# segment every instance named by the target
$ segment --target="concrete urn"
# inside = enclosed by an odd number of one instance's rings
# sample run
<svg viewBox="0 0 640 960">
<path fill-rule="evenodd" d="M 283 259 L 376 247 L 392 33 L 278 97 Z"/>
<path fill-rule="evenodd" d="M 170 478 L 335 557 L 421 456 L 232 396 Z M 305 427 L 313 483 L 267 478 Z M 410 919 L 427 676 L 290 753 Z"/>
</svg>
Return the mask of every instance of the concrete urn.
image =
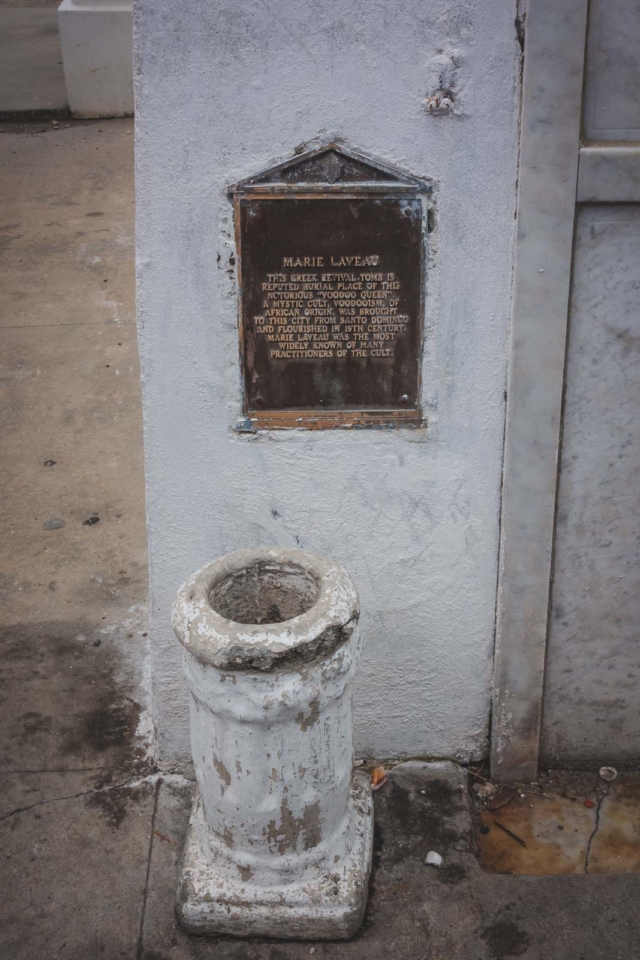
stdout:
<svg viewBox="0 0 640 960">
<path fill-rule="evenodd" d="M 372 804 L 368 777 L 353 771 L 351 690 L 361 648 L 358 595 L 347 573 L 330 559 L 297 550 L 275 548 L 237 551 L 205 566 L 182 586 L 174 603 L 173 626 L 184 648 L 184 664 L 190 695 L 192 749 L 197 785 L 179 884 L 177 910 L 181 924 L 190 932 L 290 938 L 348 939 L 360 927 L 365 907 L 372 850 Z"/>
</svg>

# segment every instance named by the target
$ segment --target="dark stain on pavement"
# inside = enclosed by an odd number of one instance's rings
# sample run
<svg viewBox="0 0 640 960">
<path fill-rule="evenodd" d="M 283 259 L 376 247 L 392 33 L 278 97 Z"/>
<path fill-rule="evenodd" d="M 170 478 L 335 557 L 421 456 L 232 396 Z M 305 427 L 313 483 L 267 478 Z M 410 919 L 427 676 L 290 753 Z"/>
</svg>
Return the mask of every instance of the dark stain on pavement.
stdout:
<svg viewBox="0 0 640 960">
<path fill-rule="evenodd" d="M 137 643 L 132 635 L 119 637 L 101 627 L 81 621 L 10 625 L 0 632 L 3 668 L 0 678 L 0 768 L 17 771 L 30 769 L 51 770 L 100 768 L 112 774 L 116 782 L 129 776 L 149 772 L 144 747 L 135 736 L 140 712 L 133 673 L 124 645 Z"/>
<path fill-rule="evenodd" d="M 463 865 L 458 863 L 446 863 L 439 871 L 437 875 L 440 881 L 448 885 L 456 885 L 463 882 L 467 879 L 467 871 Z"/>
<path fill-rule="evenodd" d="M 385 861 L 387 866 L 418 858 L 422 861 L 430 849 L 443 851 L 459 839 L 458 832 L 447 823 L 447 818 L 457 813 L 460 809 L 462 802 L 460 794 L 452 789 L 450 784 L 441 779 L 425 780 L 420 790 L 413 786 L 409 787 L 390 778 L 388 782 L 376 796 L 376 806 L 389 807 L 393 814 L 387 829 L 391 828 L 391 842 L 385 851 Z"/>
<path fill-rule="evenodd" d="M 526 952 L 530 942 L 528 935 L 511 920 L 501 919 L 481 930 L 481 937 L 487 947 L 491 960 L 503 960 L 507 958 L 520 956 Z"/>
<path fill-rule="evenodd" d="M 131 805 L 135 805 L 148 798 L 154 789 L 153 784 L 147 782 L 133 787 L 114 786 L 101 788 L 87 795 L 85 799 L 87 806 L 98 810 L 113 827 L 118 828 L 125 818 Z"/>
<path fill-rule="evenodd" d="M 461 839 L 451 820 L 465 807 L 461 791 L 445 779 L 414 776 L 396 778 L 392 770 L 385 785 L 374 794 L 375 816 L 372 867 L 369 881 L 368 902 L 362 927 L 355 937 L 356 941 L 372 936 L 375 927 L 380 935 L 380 918 L 385 915 L 389 924 L 395 909 L 406 910 L 408 901 L 416 897 L 421 902 L 420 890 L 427 890 L 429 882 L 440 882 L 449 886 L 461 884 L 468 880 L 466 868 L 461 864 L 447 860 L 447 851 Z M 445 857 L 445 866 L 436 872 L 423 864 L 426 853 L 432 849 L 440 851 Z M 413 924 L 426 937 L 429 917 L 419 909 L 415 914 Z"/>
<path fill-rule="evenodd" d="M 127 741 L 134 737 L 139 718 L 139 705 L 132 700 L 125 704 L 120 706 L 101 706 L 86 715 L 83 724 L 83 736 L 86 743 L 95 751 L 101 753 L 113 747 L 125 747 Z"/>
</svg>

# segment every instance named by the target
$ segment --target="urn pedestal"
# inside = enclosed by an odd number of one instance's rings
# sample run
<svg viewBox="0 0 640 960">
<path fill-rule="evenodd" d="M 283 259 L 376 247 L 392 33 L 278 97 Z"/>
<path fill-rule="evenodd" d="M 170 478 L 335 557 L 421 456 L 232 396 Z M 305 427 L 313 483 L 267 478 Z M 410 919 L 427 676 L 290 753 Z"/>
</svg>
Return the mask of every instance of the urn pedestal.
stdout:
<svg viewBox="0 0 640 960">
<path fill-rule="evenodd" d="M 184 665 L 190 692 L 192 749 L 197 785 L 179 885 L 177 911 L 181 924 L 190 932 L 290 938 L 350 938 L 360 926 L 365 908 L 372 849 L 372 803 L 368 778 L 353 771 L 351 688 L 361 648 L 358 593 L 345 571 L 328 559 L 302 551 L 276 548 L 239 551 L 206 566 L 182 585 L 174 604 L 173 625 L 184 648 Z"/>
</svg>

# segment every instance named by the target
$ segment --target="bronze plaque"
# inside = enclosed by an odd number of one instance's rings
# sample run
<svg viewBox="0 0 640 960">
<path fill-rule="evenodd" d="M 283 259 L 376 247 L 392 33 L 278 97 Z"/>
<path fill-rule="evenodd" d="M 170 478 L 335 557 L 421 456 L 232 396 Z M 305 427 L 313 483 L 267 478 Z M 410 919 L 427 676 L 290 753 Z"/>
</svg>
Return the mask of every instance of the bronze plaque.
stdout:
<svg viewBox="0 0 640 960">
<path fill-rule="evenodd" d="M 240 324 L 246 417 L 257 427 L 324 427 L 387 423 L 413 425 L 421 422 L 419 405 L 424 249 L 424 205 L 414 182 L 399 181 L 367 160 L 359 178 L 356 160 L 327 147 L 310 158 L 302 158 L 286 169 L 278 177 L 235 188 L 237 237 L 240 257 Z M 322 183 L 323 161 L 333 180 Z"/>
</svg>

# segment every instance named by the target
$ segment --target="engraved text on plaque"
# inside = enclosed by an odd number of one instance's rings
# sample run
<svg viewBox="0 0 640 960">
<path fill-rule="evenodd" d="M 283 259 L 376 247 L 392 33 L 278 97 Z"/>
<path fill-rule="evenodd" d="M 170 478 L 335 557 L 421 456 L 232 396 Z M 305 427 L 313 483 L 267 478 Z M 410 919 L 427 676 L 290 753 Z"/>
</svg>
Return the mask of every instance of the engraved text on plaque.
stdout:
<svg viewBox="0 0 640 960">
<path fill-rule="evenodd" d="M 381 180 L 379 169 L 365 167 L 359 178 L 322 184 L 322 156 L 315 155 L 311 182 L 256 183 L 236 191 L 236 224 L 240 251 L 241 349 L 244 370 L 245 412 L 259 426 L 330 426 L 385 422 L 406 423 L 419 421 L 419 406 L 424 248 L 423 236 L 424 204 L 414 185 Z M 325 148 L 325 167 L 341 162 L 340 153 Z M 350 158 L 344 162 L 353 177 L 358 164 Z"/>
</svg>

